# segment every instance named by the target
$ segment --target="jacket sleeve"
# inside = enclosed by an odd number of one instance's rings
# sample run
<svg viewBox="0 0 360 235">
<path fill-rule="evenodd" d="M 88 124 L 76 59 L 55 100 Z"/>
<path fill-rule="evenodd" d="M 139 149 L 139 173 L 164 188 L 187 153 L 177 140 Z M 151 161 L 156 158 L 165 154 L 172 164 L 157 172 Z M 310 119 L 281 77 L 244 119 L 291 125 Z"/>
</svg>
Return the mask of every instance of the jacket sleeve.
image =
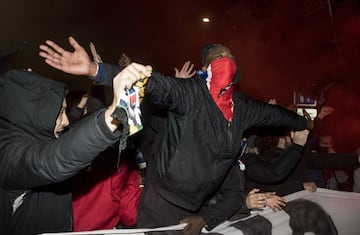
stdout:
<svg viewBox="0 0 360 235">
<path fill-rule="evenodd" d="M 214 227 L 228 219 L 236 213 L 245 203 L 246 194 L 244 188 L 244 177 L 242 173 L 241 173 L 237 164 L 234 164 L 228 173 L 221 186 L 221 187 L 216 195 L 210 202 L 205 204 L 200 210 L 199 215 L 203 217 L 203 218 L 206 223 L 206 228 L 209 230 L 213 229 Z"/>
<path fill-rule="evenodd" d="M 98 66 L 98 71 L 96 76 L 91 78 L 93 80 L 100 84 L 111 87 L 113 86 L 113 82 L 112 84 L 113 79 L 124 67 L 116 65 L 114 65 L 103 63 L 99 63 Z"/>
<path fill-rule="evenodd" d="M 191 101 L 190 97 L 197 96 L 197 90 L 193 88 L 193 84 L 199 82 L 193 79 L 186 79 L 186 83 L 185 80 L 181 78 L 176 78 L 164 75 L 160 73 L 153 71 L 151 77 L 147 83 L 145 91 L 146 95 L 151 102 L 165 108 L 180 112 L 182 108 L 191 107 Z M 112 87 L 112 80 L 124 67 L 103 63 L 99 63 L 98 71 L 97 76 L 90 78 L 100 84 Z M 185 106 L 181 104 L 186 104 Z"/>
<path fill-rule="evenodd" d="M 303 146 L 294 144 L 289 147 L 283 151 L 279 157 L 272 161 L 266 161 L 257 156 L 248 156 L 244 159 L 246 168 L 245 173 L 246 179 L 259 183 L 264 184 L 273 184 L 278 182 L 284 179 L 294 168 L 298 163 L 302 155 Z"/>
<path fill-rule="evenodd" d="M 192 108 L 195 100 L 197 100 L 200 92 L 198 88 L 202 85 L 201 83 L 206 86 L 205 82 L 199 79 L 195 78 L 190 78 L 186 79 L 170 77 L 157 72 L 152 72 L 152 75 L 147 84 L 145 89 L 146 95 L 152 103 L 159 105 L 175 112 L 181 113 L 187 108 Z"/>
<path fill-rule="evenodd" d="M 328 153 L 318 153 L 308 152 L 306 156 L 307 157 L 306 162 L 307 168 L 315 169 L 322 168 L 329 168 L 350 167 L 356 167 L 360 165 L 359 162 L 359 156 L 356 154 L 348 154 L 336 153 L 332 154 Z"/>
<path fill-rule="evenodd" d="M 243 103 L 240 102 L 239 108 L 239 112 L 242 112 L 245 119 L 243 121 L 249 125 L 249 127 L 271 127 L 285 127 L 298 130 L 302 130 L 308 128 L 308 122 L 305 117 L 301 116 L 294 112 L 282 107 L 278 105 L 273 105 L 260 101 L 247 98 L 242 99 Z"/>
<path fill-rule="evenodd" d="M 22 131 L 8 133 L 8 135 L 1 133 L 0 148 L 0 183 L 3 188 L 9 190 L 14 190 L 16 189 L 23 190 L 58 182 L 64 181 L 74 175 L 89 164 L 97 155 L 108 147 L 116 142 L 121 134 L 120 131 L 111 132 L 105 124 L 104 113 L 103 109 L 79 121 L 77 125 L 75 125 L 58 139 L 52 139 L 46 142 L 34 139 L 32 136 L 26 135 Z"/>
</svg>

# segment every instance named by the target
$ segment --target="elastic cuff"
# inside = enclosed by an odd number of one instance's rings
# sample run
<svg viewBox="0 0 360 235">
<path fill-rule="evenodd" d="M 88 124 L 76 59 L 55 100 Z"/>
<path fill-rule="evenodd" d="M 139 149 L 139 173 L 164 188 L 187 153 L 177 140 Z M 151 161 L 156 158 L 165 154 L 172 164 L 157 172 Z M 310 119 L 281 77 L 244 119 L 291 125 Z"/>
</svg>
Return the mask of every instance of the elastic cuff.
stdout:
<svg viewBox="0 0 360 235">
<path fill-rule="evenodd" d="M 97 66 L 95 75 L 96 74 L 97 75 L 99 71 L 99 66 L 98 62 L 94 62 Z"/>
<path fill-rule="evenodd" d="M 104 109 L 98 113 L 97 116 L 97 122 L 101 130 L 103 130 L 103 132 L 107 138 L 112 139 L 118 139 L 121 135 L 121 130 L 118 129 L 114 131 L 114 132 L 110 130 L 110 129 L 107 125 L 105 121 L 105 109 Z"/>
<path fill-rule="evenodd" d="M 104 82 L 105 78 L 104 73 L 105 73 L 105 69 L 103 63 L 101 63 L 93 62 L 96 63 L 97 67 L 97 71 L 96 76 L 95 76 L 91 79 L 97 82 L 100 83 Z"/>
</svg>

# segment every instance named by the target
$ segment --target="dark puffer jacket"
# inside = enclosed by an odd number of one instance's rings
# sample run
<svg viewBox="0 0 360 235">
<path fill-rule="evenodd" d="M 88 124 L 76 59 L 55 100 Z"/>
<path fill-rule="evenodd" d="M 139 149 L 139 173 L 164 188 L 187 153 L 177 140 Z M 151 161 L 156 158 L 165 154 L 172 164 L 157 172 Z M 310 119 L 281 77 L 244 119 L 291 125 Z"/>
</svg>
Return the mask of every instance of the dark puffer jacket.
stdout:
<svg viewBox="0 0 360 235">
<path fill-rule="evenodd" d="M 112 133 L 106 125 L 104 117 L 104 110 L 99 111 L 81 121 L 70 130 L 57 139 L 54 138 L 54 127 L 67 89 L 64 84 L 51 80 L 32 72 L 27 72 L 20 70 L 13 70 L 2 76 L 0 80 L 0 234 L 36 234 L 46 232 L 72 231 L 72 218 L 71 197 L 66 180 L 74 175 L 89 164 L 102 151 L 117 141 L 121 133 L 117 131 Z"/>
</svg>

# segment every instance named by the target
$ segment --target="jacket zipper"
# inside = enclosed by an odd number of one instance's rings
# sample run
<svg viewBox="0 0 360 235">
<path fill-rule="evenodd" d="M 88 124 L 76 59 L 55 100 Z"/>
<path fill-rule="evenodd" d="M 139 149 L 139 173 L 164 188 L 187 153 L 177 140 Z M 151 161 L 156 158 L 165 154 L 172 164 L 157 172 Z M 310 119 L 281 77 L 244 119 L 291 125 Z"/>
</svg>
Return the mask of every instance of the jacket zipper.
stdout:
<svg viewBox="0 0 360 235">
<path fill-rule="evenodd" d="M 227 152 L 231 152 L 232 148 L 232 135 L 231 126 L 231 122 L 228 122 L 227 127 Z"/>
</svg>

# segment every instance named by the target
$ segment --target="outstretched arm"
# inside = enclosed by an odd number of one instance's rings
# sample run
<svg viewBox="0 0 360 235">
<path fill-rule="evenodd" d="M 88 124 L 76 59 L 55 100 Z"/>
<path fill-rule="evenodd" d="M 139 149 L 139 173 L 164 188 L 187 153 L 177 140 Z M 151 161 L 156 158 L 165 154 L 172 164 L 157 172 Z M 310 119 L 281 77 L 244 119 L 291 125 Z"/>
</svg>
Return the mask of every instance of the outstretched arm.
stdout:
<svg viewBox="0 0 360 235">
<path fill-rule="evenodd" d="M 66 50 L 54 42 L 50 40 L 46 40 L 46 43 L 39 46 L 40 50 L 39 55 L 44 58 L 45 58 L 45 62 L 52 67 L 59 70 L 69 74 L 78 75 L 95 76 L 97 72 L 97 64 L 91 61 L 89 56 L 85 50 L 74 38 L 70 36 L 68 41 L 75 51 L 71 52 Z"/>
</svg>

